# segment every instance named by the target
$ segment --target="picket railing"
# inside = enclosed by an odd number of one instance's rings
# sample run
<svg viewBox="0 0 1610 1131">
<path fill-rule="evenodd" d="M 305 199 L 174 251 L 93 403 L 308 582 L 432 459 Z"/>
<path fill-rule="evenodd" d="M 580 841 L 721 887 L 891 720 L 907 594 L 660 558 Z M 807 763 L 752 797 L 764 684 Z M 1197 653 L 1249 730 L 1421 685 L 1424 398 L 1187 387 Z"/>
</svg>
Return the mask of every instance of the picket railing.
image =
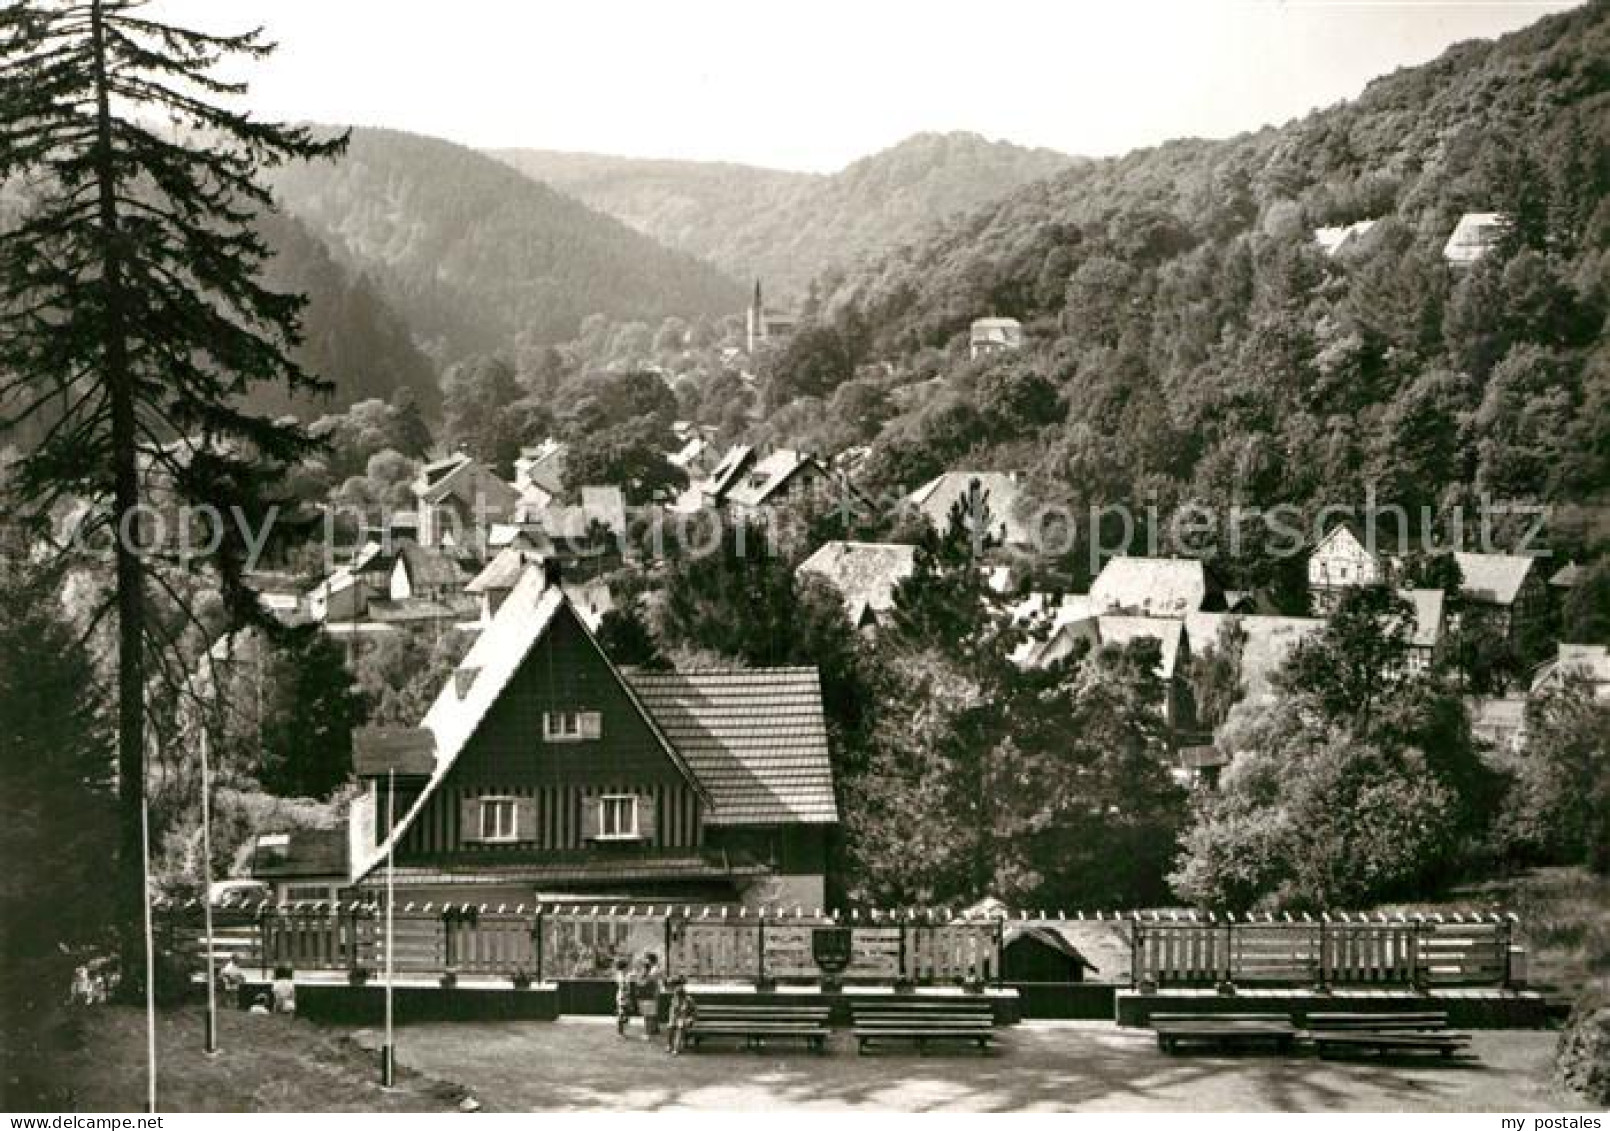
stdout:
<svg viewBox="0 0 1610 1131">
<path fill-rule="evenodd" d="M 609 977 L 616 962 L 656 952 L 666 973 L 696 981 L 800 981 L 820 978 L 817 932 L 827 927 L 848 933 L 848 960 L 837 976 L 846 982 L 941 984 L 1000 981 L 1003 932 L 1016 925 L 1073 925 L 1076 920 L 1042 913 L 984 918 L 919 912 L 865 916 L 759 913 L 728 908 L 559 906 L 408 905 L 392 917 L 393 969 L 411 975 L 523 973 L 536 979 Z M 1133 986 L 1376 986 L 1381 987 L 1506 986 L 1511 983 L 1513 916 L 1244 918 L 1123 914 L 1100 919 L 1128 933 Z M 219 908 L 214 917 L 213 952 L 248 968 L 377 972 L 385 967 L 385 919 L 372 903 Z M 205 949 L 199 906 L 163 908 L 160 919 L 169 947 L 199 958 Z"/>
<path fill-rule="evenodd" d="M 1131 926 L 1133 984 L 1162 987 L 1219 985 L 1435 987 L 1457 985 L 1509 985 L 1513 920 L 1496 915 L 1485 918 L 1455 919 L 1399 918 L 1240 919 L 1134 920 Z"/>
</svg>

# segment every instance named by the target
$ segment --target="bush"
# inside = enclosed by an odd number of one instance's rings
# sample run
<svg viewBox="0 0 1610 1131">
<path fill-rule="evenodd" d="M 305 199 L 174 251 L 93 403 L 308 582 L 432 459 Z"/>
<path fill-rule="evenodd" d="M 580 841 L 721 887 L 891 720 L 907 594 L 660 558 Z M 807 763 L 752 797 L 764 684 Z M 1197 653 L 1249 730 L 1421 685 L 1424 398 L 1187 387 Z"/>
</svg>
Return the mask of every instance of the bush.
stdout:
<svg viewBox="0 0 1610 1131">
<path fill-rule="evenodd" d="M 1610 988 L 1601 983 L 1587 988 L 1579 997 L 1562 1032 L 1555 1059 L 1555 1078 L 1560 1084 L 1581 1094 L 1591 1103 L 1601 1107 L 1610 1106 Z"/>
</svg>

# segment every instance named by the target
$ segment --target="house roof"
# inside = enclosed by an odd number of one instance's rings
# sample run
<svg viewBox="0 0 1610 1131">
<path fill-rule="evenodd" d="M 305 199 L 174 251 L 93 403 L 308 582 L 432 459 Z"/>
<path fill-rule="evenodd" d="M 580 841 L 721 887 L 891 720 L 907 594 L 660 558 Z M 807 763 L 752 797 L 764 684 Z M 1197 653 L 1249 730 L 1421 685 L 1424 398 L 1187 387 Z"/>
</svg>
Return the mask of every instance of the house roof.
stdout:
<svg viewBox="0 0 1610 1131">
<path fill-rule="evenodd" d="M 838 820 L 818 673 L 813 666 L 748 670 L 715 670 L 674 673 L 635 670 L 624 673 L 639 699 L 709 793 L 713 807 L 706 819 L 712 825 L 831 824 Z"/>
<path fill-rule="evenodd" d="M 477 496 L 493 496 L 501 503 L 512 505 L 518 494 L 517 490 L 486 470 L 478 461 L 462 452 L 426 465 L 412 484 L 412 490 L 423 505 L 438 503 L 462 483 L 475 481 L 478 472 L 483 473 L 478 481 Z"/>
<path fill-rule="evenodd" d="M 544 492 L 550 499 L 563 493 L 565 469 L 569 446 L 556 439 L 548 438 L 537 446 L 525 448 L 514 463 L 516 486 L 523 489 L 534 486 Z"/>
<path fill-rule="evenodd" d="M 1378 222 L 1374 219 L 1365 219 L 1344 226 L 1322 227 L 1313 230 L 1314 239 L 1328 256 L 1335 256 L 1351 241 L 1364 235 Z"/>
<path fill-rule="evenodd" d="M 465 571 L 459 560 L 435 549 L 412 542 L 399 543 L 394 556 L 403 564 L 413 587 L 456 587 L 464 582 Z"/>
<path fill-rule="evenodd" d="M 705 494 L 713 497 L 718 500 L 723 498 L 754 455 L 754 448 L 749 445 L 737 445 L 729 449 L 699 488 Z"/>
<path fill-rule="evenodd" d="M 486 592 L 512 590 L 528 567 L 541 559 L 541 555 L 515 544 L 509 544 L 495 555 L 491 560 L 465 587 L 466 593 L 477 594 Z"/>
<path fill-rule="evenodd" d="M 1418 648 L 1435 648 L 1442 638 L 1444 631 L 1444 617 L 1445 595 L 1441 589 L 1407 589 L 1398 591 L 1398 596 L 1412 604 L 1415 615 L 1415 628 L 1410 640 L 1410 646 Z"/>
<path fill-rule="evenodd" d="M 711 445 L 709 441 L 700 436 L 695 435 L 687 439 L 681 448 L 668 455 L 668 461 L 676 467 L 686 470 L 693 466 L 695 462 L 705 457 Z"/>
<path fill-rule="evenodd" d="M 746 474 L 739 477 L 726 492 L 726 500 L 741 506 L 753 507 L 762 505 L 797 474 L 808 467 L 815 466 L 819 472 L 822 468 L 814 456 L 791 449 L 778 449 L 755 462 Z"/>
<path fill-rule="evenodd" d="M 984 502 L 990 515 L 993 535 L 998 535 L 1009 544 L 1022 545 L 1031 541 L 1033 531 L 1015 515 L 1023 493 L 1014 475 L 1003 472 L 950 471 L 940 475 L 907 496 L 907 501 L 922 513 L 937 530 L 943 531 L 950 519 L 950 512 L 958 501 L 965 501 L 969 498 L 972 484 L 976 481 L 985 498 Z"/>
<path fill-rule="evenodd" d="M 822 577 L 841 594 L 853 623 L 859 624 L 866 613 L 881 614 L 893 608 L 895 586 L 916 571 L 915 547 L 901 544 L 842 541 L 829 541 L 797 567 L 796 574 L 812 574 Z"/>
<path fill-rule="evenodd" d="M 1089 596 L 1093 607 L 1104 612 L 1121 610 L 1153 616 L 1180 616 L 1205 609 L 1211 594 L 1223 592 L 1200 560 L 1188 558 L 1160 558 L 1119 556 L 1109 560 L 1091 585 Z"/>
<path fill-rule="evenodd" d="M 1514 603 L 1536 560 L 1532 556 L 1516 555 L 1455 552 L 1454 557 L 1462 574 L 1461 595 L 1471 600 L 1504 606 Z"/>
<path fill-rule="evenodd" d="M 1443 252 L 1445 259 L 1452 263 L 1468 264 L 1477 261 L 1490 250 L 1502 235 L 1506 222 L 1503 214 L 1495 212 L 1473 212 L 1462 215 L 1445 244 Z"/>
<path fill-rule="evenodd" d="M 1547 581 L 1550 586 L 1558 588 L 1573 588 L 1579 584 L 1585 572 L 1580 564 L 1574 561 L 1568 563 L 1553 574 Z"/>
<path fill-rule="evenodd" d="M 289 832 L 261 834 L 257 838 L 251 854 L 250 875 L 260 879 L 287 879 L 319 877 L 348 877 L 348 835 L 346 829 L 297 829 Z"/>
<path fill-rule="evenodd" d="M 1557 645 L 1557 655 L 1539 666 L 1532 679 L 1532 690 L 1537 691 L 1554 683 L 1562 683 L 1568 676 L 1583 679 L 1601 688 L 1610 687 L 1610 649 L 1605 646 L 1561 643 Z"/>
<path fill-rule="evenodd" d="M 1259 700 L 1271 694 L 1271 678 L 1284 664 L 1298 644 L 1323 630 L 1326 622 L 1319 618 L 1241 615 L 1219 613 L 1190 613 L 1184 618 L 1191 654 L 1199 656 L 1211 647 L 1215 648 L 1226 623 L 1234 621 L 1245 635 L 1240 662 L 1241 685 L 1248 699 Z"/>
<path fill-rule="evenodd" d="M 1159 674 L 1166 680 L 1175 675 L 1185 641 L 1184 622 L 1180 619 L 1147 616 L 1101 615 L 1095 619 L 1101 645 L 1124 645 L 1134 640 L 1152 639 L 1158 641 L 1161 651 Z"/>
</svg>

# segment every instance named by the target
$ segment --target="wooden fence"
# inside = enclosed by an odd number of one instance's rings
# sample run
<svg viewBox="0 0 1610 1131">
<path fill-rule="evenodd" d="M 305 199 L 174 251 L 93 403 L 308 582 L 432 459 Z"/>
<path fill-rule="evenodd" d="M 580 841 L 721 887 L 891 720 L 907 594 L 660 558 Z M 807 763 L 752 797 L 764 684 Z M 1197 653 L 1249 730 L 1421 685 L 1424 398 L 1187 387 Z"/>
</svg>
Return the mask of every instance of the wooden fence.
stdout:
<svg viewBox="0 0 1610 1131">
<path fill-rule="evenodd" d="M 849 928 L 849 959 L 840 977 L 848 983 L 1000 981 L 1003 931 L 1014 926 L 1072 924 L 1072 919 L 1044 915 L 985 918 L 917 913 L 840 917 L 799 912 L 758 914 L 727 908 L 548 906 L 542 908 L 428 905 L 400 907 L 393 919 L 394 969 L 402 974 L 435 976 L 445 971 L 506 977 L 520 971 L 536 979 L 609 978 L 615 961 L 656 953 L 666 974 L 695 981 L 813 981 L 822 974 L 813 949 L 818 929 Z M 1217 985 L 1435 987 L 1510 984 L 1514 918 L 1495 915 L 1441 917 L 1201 918 L 1130 914 L 1106 919 L 1129 934 L 1132 984 L 1171 987 Z M 374 905 L 357 903 L 219 909 L 214 918 L 214 952 L 220 960 L 229 954 L 247 968 L 378 972 L 385 967 L 385 918 Z M 162 908 L 160 919 L 169 947 L 199 957 L 205 948 L 199 906 Z"/>
<path fill-rule="evenodd" d="M 1294 920 L 1135 920 L 1131 926 L 1133 983 L 1162 987 L 1216 985 L 1433 987 L 1463 985 L 1509 985 L 1510 965 L 1513 920 L 1497 916 L 1448 919 L 1417 918 L 1329 918 Z"/>
</svg>

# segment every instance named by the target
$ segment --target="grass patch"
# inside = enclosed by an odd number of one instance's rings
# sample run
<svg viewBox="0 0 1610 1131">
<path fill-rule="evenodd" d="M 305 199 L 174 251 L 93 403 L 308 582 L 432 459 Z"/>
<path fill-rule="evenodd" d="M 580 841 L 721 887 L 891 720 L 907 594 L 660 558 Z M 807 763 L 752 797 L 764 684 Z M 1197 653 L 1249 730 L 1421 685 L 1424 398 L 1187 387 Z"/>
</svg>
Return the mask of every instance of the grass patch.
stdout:
<svg viewBox="0 0 1610 1131">
<path fill-rule="evenodd" d="M 189 1006 L 158 1013 L 158 1109 L 166 1111 L 454 1111 L 465 1094 L 462 1087 L 400 1068 L 395 1089 L 380 1089 L 376 1056 L 359 1048 L 341 1031 L 324 1029 L 299 1018 L 220 1012 L 220 1054 L 209 1058 L 203 1051 L 203 1010 Z M 5 1050 L 5 1106 L 10 1110 L 92 1111 L 143 1111 L 146 1097 L 146 1034 L 144 1012 L 134 1007 L 106 1006 L 72 1011 L 40 1030 L 22 1047 Z"/>
</svg>

